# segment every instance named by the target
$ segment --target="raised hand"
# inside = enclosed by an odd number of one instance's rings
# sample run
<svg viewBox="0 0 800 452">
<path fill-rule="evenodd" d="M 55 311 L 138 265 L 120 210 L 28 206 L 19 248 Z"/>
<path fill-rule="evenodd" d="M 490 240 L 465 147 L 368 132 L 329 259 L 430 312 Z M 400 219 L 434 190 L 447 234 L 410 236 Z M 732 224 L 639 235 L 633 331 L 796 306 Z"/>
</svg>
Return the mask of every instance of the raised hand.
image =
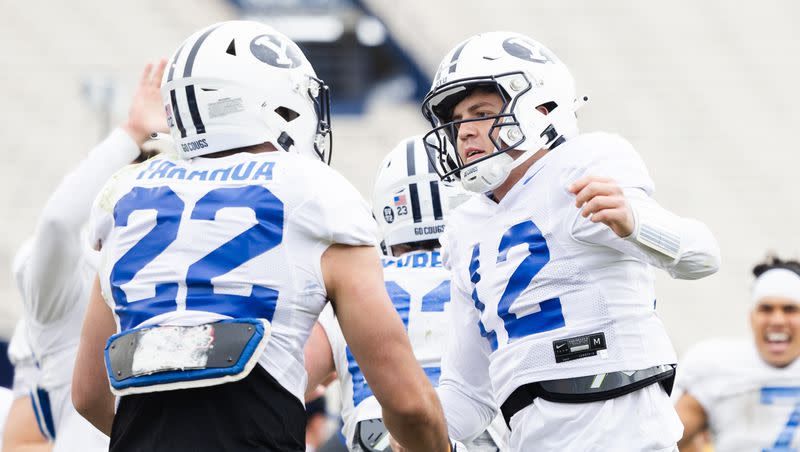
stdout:
<svg viewBox="0 0 800 452">
<path fill-rule="evenodd" d="M 161 59 L 155 69 L 153 64 L 146 64 L 133 97 L 128 117 L 122 127 L 140 147 L 149 137 L 152 132 L 168 132 L 168 127 L 159 87 L 167 63 L 166 59 Z"/>
<path fill-rule="evenodd" d="M 582 209 L 581 215 L 587 219 L 591 214 L 591 221 L 597 223 L 603 223 L 613 230 L 620 237 L 626 237 L 633 233 L 635 225 L 633 212 L 621 188 L 613 179 L 596 176 L 584 176 L 571 184 L 567 190 L 576 195 L 575 206 Z"/>
</svg>

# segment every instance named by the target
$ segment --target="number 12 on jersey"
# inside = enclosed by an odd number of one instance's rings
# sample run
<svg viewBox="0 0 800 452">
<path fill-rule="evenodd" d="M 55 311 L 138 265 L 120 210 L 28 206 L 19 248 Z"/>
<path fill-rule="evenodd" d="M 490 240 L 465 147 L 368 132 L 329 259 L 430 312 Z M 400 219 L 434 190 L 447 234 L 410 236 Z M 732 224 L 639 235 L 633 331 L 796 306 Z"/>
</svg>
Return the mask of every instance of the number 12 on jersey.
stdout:
<svg viewBox="0 0 800 452">
<path fill-rule="evenodd" d="M 530 284 L 533 279 L 550 260 L 549 248 L 540 230 L 532 221 L 528 220 L 510 227 L 504 234 L 499 244 L 496 264 L 501 265 L 506 262 L 510 249 L 523 244 L 527 245 L 528 253 L 512 273 L 507 282 L 497 306 L 497 316 L 501 319 L 508 336 L 508 343 L 527 336 L 564 327 L 565 323 L 560 298 L 547 299 L 539 303 L 539 311 L 520 316 L 510 311 L 513 304 Z M 481 281 L 480 270 L 480 243 L 474 245 L 469 269 L 470 279 L 473 284 L 472 300 L 482 316 L 486 307 L 478 297 L 478 285 Z M 487 330 L 481 319 L 479 326 L 482 335 L 488 339 L 494 351 L 498 348 L 497 331 Z"/>
</svg>

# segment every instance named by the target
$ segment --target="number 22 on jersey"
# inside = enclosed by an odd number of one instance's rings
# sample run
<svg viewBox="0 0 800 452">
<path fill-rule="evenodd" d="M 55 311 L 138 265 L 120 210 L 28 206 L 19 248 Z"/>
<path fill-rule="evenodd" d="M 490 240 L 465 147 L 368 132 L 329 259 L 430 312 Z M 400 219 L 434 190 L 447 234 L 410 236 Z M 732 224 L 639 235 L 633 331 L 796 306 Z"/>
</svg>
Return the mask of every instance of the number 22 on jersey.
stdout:
<svg viewBox="0 0 800 452">
<path fill-rule="evenodd" d="M 271 322 L 279 293 L 271 288 L 253 285 L 251 295 L 215 294 L 212 278 L 228 273 L 250 260 L 267 252 L 281 243 L 283 236 L 284 208 L 282 202 L 263 186 L 250 186 L 212 189 L 194 205 L 189 221 L 182 224 L 181 219 L 185 206 L 184 201 L 168 186 L 148 188 L 135 187 L 118 201 L 114 210 L 114 228 L 126 227 L 132 213 L 141 210 L 156 210 L 156 224 L 114 264 L 110 277 L 111 289 L 122 330 L 130 329 L 150 318 L 177 309 L 178 281 L 155 284 L 155 296 L 130 303 L 122 286 L 132 281 L 140 271 L 168 248 L 177 239 L 179 230 L 190 233 L 193 222 L 213 222 L 221 209 L 233 207 L 248 208 L 255 212 L 256 224 L 189 265 L 186 272 L 186 309 L 212 312 L 235 318 L 263 318 Z"/>
<path fill-rule="evenodd" d="M 498 246 L 498 252 L 495 271 L 506 264 L 509 252 L 514 247 L 526 244 L 528 253 L 511 274 L 497 304 L 497 313 L 507 333 L 508 343 L 527 336 L 564 327 L 565 323 L 560 298 L 553 298 L 540 302 L 538 311 L 522 315 L 510 311 L 514 303 L 542 269 L 550 260 L 549 248 L 539 228 L 532 221 L 528 220 L 510 227 L 503 235 Z M 480 243 L 474 245 L 469 268 L 470 279 L 473 284 L 472 300 L 482 316 L 487 306 L 478 297 L 478 287 L 481 281 L 480 268 Z M 498 346 L 497 332 L 486 328 L 482 319 L 478 324 L 482 335 L 488 339 L 493 350 L 497 350 Z"/>
</svg>

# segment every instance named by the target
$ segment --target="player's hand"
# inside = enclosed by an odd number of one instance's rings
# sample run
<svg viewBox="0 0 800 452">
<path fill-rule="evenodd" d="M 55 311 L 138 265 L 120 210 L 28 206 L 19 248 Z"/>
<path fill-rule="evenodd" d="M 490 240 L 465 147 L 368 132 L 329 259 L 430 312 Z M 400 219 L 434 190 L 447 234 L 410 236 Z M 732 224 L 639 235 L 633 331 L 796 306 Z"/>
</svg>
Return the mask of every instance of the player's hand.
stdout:
<svg viewBox="0 0 800 452">
<path fill-rule="evenodd" d="M 624 238 L 633 233 L 635 225 L 633 212 L 620 186 L 613 179 L 597 176 L 584 176 L 571 184 L 568 188 L 570 192 L 576 195 L 575 206 L 582 209 L 581 215 L 586 218 L 591 217 L 591 221 L 595 223 L 603 223 L 613 230 L 618 236 Z"/>
<path fill-rule="evenodd" d="M 167 63 L 166 59 L 161 59 L 157 65 L 147 64 L 144 69 L 133 97 L 128 118 L 122 127 L 140 147 L 150 136 L 154 132 L 169 132 L 160 92 L 160 84 Z"/>
</svg>

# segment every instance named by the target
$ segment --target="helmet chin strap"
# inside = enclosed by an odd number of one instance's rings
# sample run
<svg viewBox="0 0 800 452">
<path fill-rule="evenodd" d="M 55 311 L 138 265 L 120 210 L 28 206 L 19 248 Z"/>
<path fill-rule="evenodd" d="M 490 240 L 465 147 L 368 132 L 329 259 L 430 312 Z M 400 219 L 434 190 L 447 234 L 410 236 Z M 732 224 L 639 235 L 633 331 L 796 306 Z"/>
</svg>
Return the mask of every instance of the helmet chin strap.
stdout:
<svg viewBox="0 0 800 452">
<path fill-rule="evenodd" d="M 461 171 L 460 174 L 461 182 L 465 189 L 472 192 L 481 193 L 487 193 L 494 190 L 507 180 L 508 177 L 513 170 L 524 163 L 537 152 L 548 144 L 552 140 L 546 135 L 542 135 L 528 150 L 524 150 L 522 154 L 515 159 L 507 152 L 493 156 L 483 161 Z"/>
</svg>

